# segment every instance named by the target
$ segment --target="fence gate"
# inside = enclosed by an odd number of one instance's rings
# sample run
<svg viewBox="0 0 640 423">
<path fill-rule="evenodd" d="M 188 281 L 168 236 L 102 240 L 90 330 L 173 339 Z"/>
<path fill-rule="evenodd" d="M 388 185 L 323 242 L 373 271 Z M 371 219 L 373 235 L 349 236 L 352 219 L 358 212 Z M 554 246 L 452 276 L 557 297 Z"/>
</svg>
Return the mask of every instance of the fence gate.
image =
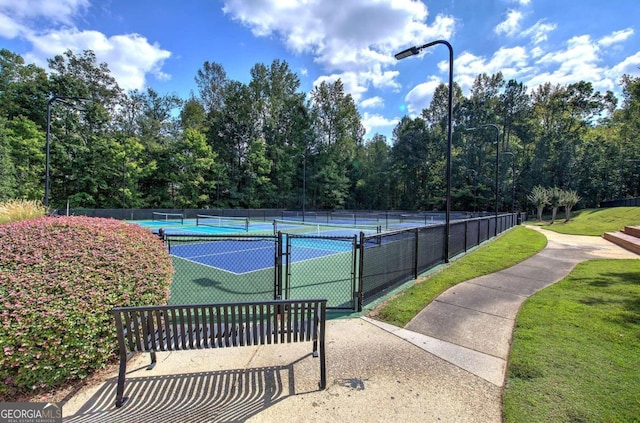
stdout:
<svg viewBox="0 0 640 423">
<path fill-rule="evenodd" d="M 327 308 L 340 309 L 356 309 L 356 266 L 357 236 L 317 236 L 282 234 L 286 239 L 286 249 L 283 255 L 283 262 L 285 270 L 283 297 L 287 299 L 327 298 Z"/>
<path fill-rule="evenodd" d="M 188 235 L 172 234 L 165 235 L 164 239 L 172 259 L 175 272 L 170 289 L 169 304 L 191 304 L 221 302 L 263 301 L 277 298 L 281 284 L 280 252 L 282 251 L 280 237 L 273 236 L 223 235 L 212 235 L 194 234 Z"/>
</svg>

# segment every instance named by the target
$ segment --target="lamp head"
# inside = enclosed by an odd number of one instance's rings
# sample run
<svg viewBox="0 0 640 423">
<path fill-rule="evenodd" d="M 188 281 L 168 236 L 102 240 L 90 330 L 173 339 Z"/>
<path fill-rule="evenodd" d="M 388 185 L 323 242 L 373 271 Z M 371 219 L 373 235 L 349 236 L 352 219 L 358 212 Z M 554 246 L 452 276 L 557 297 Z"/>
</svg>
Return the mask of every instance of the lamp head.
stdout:
<svg viewBox="0 0 640 423">
<path fill-rule="evenodd" d="M 411 56 L 416 55 L 419 53 L 420 49 L 414 46 L 395 54 L 395 59 L 400 60 Z"/>
</svg>

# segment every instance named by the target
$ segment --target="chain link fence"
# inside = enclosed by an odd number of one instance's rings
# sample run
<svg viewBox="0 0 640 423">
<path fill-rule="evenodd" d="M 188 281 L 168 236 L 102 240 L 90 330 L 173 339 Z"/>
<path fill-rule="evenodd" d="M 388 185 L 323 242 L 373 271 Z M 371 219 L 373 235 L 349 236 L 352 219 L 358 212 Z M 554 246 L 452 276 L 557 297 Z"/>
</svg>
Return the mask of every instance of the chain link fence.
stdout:
<svg viewBox="0 0 640 423">
<path fill-rule="evenodd" d="M 450 257 L 445 257 L 446 225 L 441 223 L 392 231 L 338 235 L 304 234 L 279 232 L 274 235 L 202 235 L 162 234 L 173 260 L 175 273 L 170 295 L 170 304 L 191 304 L 209 302 L 231 302 L 276 299 L 296 299 L 327 298 L 327 308 L 361 310 L 364 305 L 401 283 L 417 278 L 421 274 L 478 245 L 520 223 L 523 217 L 517 214 L 503 214 L 459 220 L 450 222 L 448 246 Z"/>
</svg>

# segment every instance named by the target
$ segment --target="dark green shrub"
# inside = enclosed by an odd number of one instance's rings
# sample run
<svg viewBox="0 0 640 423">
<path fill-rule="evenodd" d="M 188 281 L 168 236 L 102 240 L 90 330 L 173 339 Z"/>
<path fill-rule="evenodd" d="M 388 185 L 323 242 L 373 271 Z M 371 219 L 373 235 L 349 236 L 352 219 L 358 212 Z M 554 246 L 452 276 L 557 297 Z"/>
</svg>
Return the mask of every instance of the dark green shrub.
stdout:
<svg viewBox="0 0 640 423">
<path fill-rule="evenodd" d="M 169 255 L 161 241 L 150 232 L 140 227 L 115 220 L 80 217 L 45 217 L 0 225 L 0 344 L 3 349 L 0 362 L 0 400 L 10 400 L 29 393 L 50 390 L 64 383 L 83 378 L 115 357 L 116 343 L 115 332 L 110 310 L 115 306 L 123 306 L 166 303 L 173 271 Z"/>
</svg>

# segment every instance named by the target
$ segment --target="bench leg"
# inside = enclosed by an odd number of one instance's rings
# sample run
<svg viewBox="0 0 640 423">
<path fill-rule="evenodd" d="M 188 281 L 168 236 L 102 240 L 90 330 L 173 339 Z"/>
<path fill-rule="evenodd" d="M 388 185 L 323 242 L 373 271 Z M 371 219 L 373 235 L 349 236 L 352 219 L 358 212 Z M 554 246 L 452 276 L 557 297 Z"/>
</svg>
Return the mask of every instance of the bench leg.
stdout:
<svg viewBox="0 0 640 423">
<path fill-rule="evenodd" d="M 125 353 L 124 358 L 121 354 L 120 360 L 118 380 L 117 384 L 116 399 L 115 404 L 116 408 L 120 408 L 123 405 L 125 398 L 123 398 L 125 378 L 126 376 L 126 364 L 127 358 Z"/>
<path fill-rule="evenodd" d="M 312 356 L 316 358 L 319 356 L 318 351 L 318 343 L 317 339 L 314 339 L 313 343 L 313 347 Z"/>
<path fill-rule="evenodd" d="M 147 370 L 152 370 L 155 366 L 157 361 L 156 357 L 156 353 L 154 352 L 150 352 L 151 362 L 147 368 Z"/>
<path fill-rule="evenodd" d="M 320 342 L 319 354 L 320 360 L 320 381 L 319 385 L 320 389 L 325 389 L 326 387 L 326 366 L 325 349 L 325 345 L 324 340 L 323 338 Z"/>
</svg>

